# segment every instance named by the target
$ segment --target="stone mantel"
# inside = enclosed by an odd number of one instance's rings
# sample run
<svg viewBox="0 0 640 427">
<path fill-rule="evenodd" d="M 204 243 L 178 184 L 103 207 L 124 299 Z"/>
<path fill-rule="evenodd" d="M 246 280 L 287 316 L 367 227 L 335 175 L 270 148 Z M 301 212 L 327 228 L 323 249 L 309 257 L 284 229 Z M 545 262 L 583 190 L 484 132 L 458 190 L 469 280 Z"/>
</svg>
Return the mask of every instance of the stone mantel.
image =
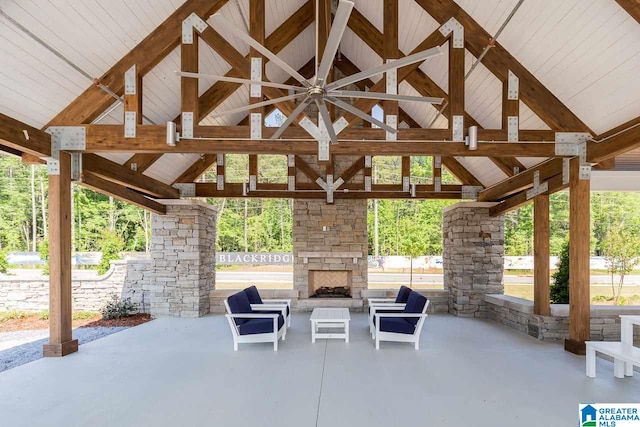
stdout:
<svg viewBox="0 0 640 427">
<path fill-rule="evenodd" d="M 307 264 L 309 258 L 352 258 L 354 263 L 357 263 L 357 260 L 363 257 L 362 252 L 298 252 L 297 256 L 304 259 L 304 263 Z"/>
</svg>

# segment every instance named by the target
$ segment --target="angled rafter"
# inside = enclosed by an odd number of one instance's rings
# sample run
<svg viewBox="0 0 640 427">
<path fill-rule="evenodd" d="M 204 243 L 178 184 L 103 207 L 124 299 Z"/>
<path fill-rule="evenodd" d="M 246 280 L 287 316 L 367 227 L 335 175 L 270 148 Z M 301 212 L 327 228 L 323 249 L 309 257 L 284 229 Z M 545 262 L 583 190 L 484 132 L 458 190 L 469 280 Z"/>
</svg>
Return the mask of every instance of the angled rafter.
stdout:
<svg viewBox="0 0 640 427">
<path fill-rule="evenodd" d="M 181 37 L 183 20 L 193 13 L 207 18 L 226 4 L 228 0 L 188 0 L 126 55 L 99 78 L 99 82 L 117 94 L 122 95 L 124 88 L 123 74 L 135 64 L 141 76 L 147 73 L 173 50 L 179 44 Z M 74 125 L 91 122 L 95 118 L 113 103 L 113 98 L 95 85 L 92 85 L 50 121 L 45 128 L 54 125 Z"/>
<path fill-rule="evenodd" d="M 489 50 L 481 63 L 503 82 L 507 80 L 510 69 L 519 77 L 520 93 L 521 98 L 531 109 L 535 113 L 553 129 L 557 130 L 578 131 L 593 133 L 586 125 L 505 49 L 498 43 Z M 481 54 L 491 37 L 481 26 L 458 5 L 452 0 L 415 0 L 419 5 L 436 20 L 442 25 L 452 17 L 456 18 L 465 28 L 465 45 L 470 52 L 477 57 Z"/>
<path fill-rule="evenodd" d="M 113 182 L 103 179 L 89 172 L 83 175 L 83 179 L 81 185 L 93 190 L 116 198 L 126 202 L 159 214 L 166 214 L 166 206 L 146 197 L 135 191 Z"/>
<path fill-rule="evenodd" d="M 217 155 L 215 154 L 207 154 L 202 156 L 184 172 L 180 176 L 174 180 L 174 184 L 177 183 L 189 183 L 193 182 L 197 180 L 208 170 L 216 163 Z"/>
<path fill-rule="evenodd" d="M 637 0 L 616 0 L 616 4 L 617 3 L 631 16 L 640 24 L 640 2 Z"/>
</svg>

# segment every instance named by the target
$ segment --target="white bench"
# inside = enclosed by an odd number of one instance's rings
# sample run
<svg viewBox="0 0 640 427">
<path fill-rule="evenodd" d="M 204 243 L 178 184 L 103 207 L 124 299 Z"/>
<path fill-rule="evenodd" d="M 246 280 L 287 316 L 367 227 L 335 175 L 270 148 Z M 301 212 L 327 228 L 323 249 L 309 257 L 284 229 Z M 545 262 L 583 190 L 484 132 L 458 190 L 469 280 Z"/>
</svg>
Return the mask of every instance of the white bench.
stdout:
<svg viewBox="0 0 640 427">
<path fill-rule="evenodd" d="M 617 378 L 624 378 L 625 376 L 633 376 L 633 365 L 640 366 L 640 347 L 635 347 L 627 343 L 619 342 L 588 341 L 586 344 L 586 375 L 592 378 L 596 378 L 596 352 L 602 353 L 614 358 L 614 376 Z"/>
</svg>

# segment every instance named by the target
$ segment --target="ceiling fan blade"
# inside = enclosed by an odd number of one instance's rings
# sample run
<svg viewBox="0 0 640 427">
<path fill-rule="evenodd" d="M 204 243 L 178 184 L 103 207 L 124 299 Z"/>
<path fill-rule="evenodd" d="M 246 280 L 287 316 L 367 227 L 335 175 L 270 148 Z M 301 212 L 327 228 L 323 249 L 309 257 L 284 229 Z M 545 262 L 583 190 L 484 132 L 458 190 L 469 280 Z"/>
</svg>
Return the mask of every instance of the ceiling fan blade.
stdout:
<svg viewBox="0 0 640 427">
<path fill-rule="evenodd" d="M 351 91 L 333 91 L 326 94 L 329 96 L 339 98 L 358 98 L 382 100 L 403 101 L 424 102 L 422 103 L 440 104 L 443 102 L 443 98 L 427 97 L 420 97 L 405 95 L 396 95 L 377 92 Z"/>
<path fill-rule="evenodd" d="M 211 74 L 187 72 L 175 71 L 178 76 L 189 78 L 204 79 L 234 83 L 245 84 L 253 84 L 263 86 L 287 90 L 302 91 L 306 91 L 307 89 L 302 87 L 270 82 L 260 81 L 216 75 Z"/>
<path fill-rule="evenodd" d="M 265 101 L 256 103 L 241 107 L 217 113 L 210 114 L 208 117 L 215 118 L 233 114 L 248 111 L 252 109 L 271 105 L 287 101 L 294 100 L 298 98 L 307 96 L 306 92 L 297 94 L 281 97 Z"/>
<path fill-rule="evenodd" d="M 404 66 L 423 61 L 429 58 L 443 54 L 439 47 L 433 47 L 435 48 L 428 49 L 387 63 L 343 78 L 331 83 L 324 88 L 327 90 L 333 90 L 362 80 L 385 72 L 392 69 L 396 69 Z"/>
<path fill-rule="evenodd" d="M 333 127 L 333 123 L 330 116 L 329 112 L 323 100 L 316 99 L 315 102 L 318 107 L 319 112 L 321 116 L 330 139 L 333 144 L 338 144 L 338 139 L 336 135 Z"/>
<path fill-rule="evenodd" d="M 354 6 L 353 2 L 345 0 L 340 0 L 335 16 L 327 41 L 322 58 L 321 62 L 316 72 L 316 77 L 315 84 L 323 86 L 330 71 L 336 53 L 338 49 L 348 22 L 351 13 Z"/>
<path fill-rule="evenodd" d="M 277 130 L 271 138 L 272 139 L 278 139 L 283 133 L 295 120 L 304 110 L 312 101 L 310 97 L 308 97 L 302 101 L 287 118 L 287 119 Z"/>
<path fill-rule="evenodd" d="M 245 42 L 255 49 L 292 77 L 299 81 L 304 87 L 309 87 L 310 83 L 300 74 L 277 56 L 254 39 L 248 34 L 234 26 L 234 25 L 225 19 L 220 13 L 216 13 L 209 19 L 217 26 L 231 32 Z"/>
<path fill-rule="evenodd" d="M 324 99 L 340 108 L 353 114 L 368 122 L 372 123 L 381 128 L 389 132 L 396 133 L 397 130 L 387 125 L 381 121 L 362 111 L 352 105 L 338 99 L 328 96 Z"/>
</svg>

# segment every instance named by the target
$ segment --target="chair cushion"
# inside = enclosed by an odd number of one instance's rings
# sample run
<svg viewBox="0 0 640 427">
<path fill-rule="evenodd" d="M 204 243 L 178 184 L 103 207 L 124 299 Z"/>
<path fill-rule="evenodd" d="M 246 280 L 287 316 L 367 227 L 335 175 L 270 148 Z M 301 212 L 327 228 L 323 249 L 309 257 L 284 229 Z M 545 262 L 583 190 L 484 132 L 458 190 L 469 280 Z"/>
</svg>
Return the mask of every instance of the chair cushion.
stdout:
<svg viewBox="0 0 640 427">
<path fill-rule="evenodd" d="M 401 286 L 399 290 L 396 298 L 395 303 L 406 303 L 408 298 L 412 291 L 410 288 L 405 286 Z"/>
<path fill-rule="evenodd" d="M 407 321 L 407 319 L 401 318 L 390 318 L 380 317 L 380 331 L 407 334 L 413 334 L 415 331 L 415 325 Z M 376 323 L 378 319 L 374 318 L 374 326 Z"/>
<path fill-rule="evenodd" d="M 241 291 L 228 297 L 227 301 L 232 314 L 245 313 L 253 313 L 247 294 L 243 291 Z M 239 326 L 247 322 L 249 319 L 234 318 L 235 323 Z"/>
<path fill-rule="evenodd" d="M 253 318 L 246 321 L 242 324 L 238 326 L 239 331 L 240 335 L 248 335 L 266 333 L 273 333 L 273 319 L 269 318 L 265 319 Z M 282 315 L 278 315 L 278 331 L 282 328 L 284 324 L 284 319 Z"/>
<path fill-rule="evenodd" d="M 422 295 L 418 292 L 412 291 L 409 296 L 403 313 L 422 313 L 423 310 L 427 302 L 427 298 Z M 413 325 L 417 324 L 420 318 L 416 317 L 414 318 L 407 318 L 407 321 Z"/>
<path fill-rule="evenodd" d="M 256 287 L 257 286 L 251 286 L 243 290 L 245 291 L 248 297 L 250 304 L 261 304 L 263 303 L 260 295 Z"/>
</svg>

